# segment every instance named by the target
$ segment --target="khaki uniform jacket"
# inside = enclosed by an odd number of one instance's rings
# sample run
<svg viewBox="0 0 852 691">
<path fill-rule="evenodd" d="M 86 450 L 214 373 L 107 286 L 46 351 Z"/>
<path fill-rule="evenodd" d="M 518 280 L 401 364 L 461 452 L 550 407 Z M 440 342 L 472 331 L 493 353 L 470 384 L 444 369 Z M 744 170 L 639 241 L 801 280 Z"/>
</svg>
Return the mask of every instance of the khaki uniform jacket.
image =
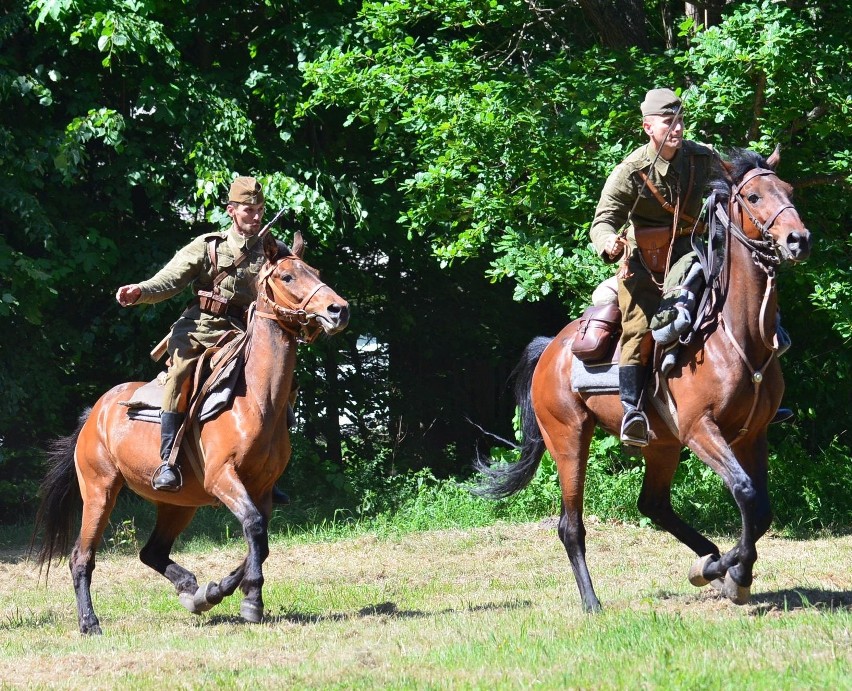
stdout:
<svg viewBox="0 0 852 691">
<path fill-rule="evenodd" d="M 711 148 L 686 139 L 683 145 L 670 162 L 659 157 L 652 166 L 657 151 L 650 142 L 632 152 L 612 172 L 606 182 L 597 207 L 590 231 L 591 240 L 598 254 L 607 262 L 613 262 L 605 253 L 604 246 L 608 237 L 619 232 L 627 222 L 632 222 L 627 237 L 632 248 L 636 247 L 633 229 L 637 227 L 671 225 L 673 218 L 672 214 L 664 209 L 647 184 L 643 189 L 643 180 L 638 173 L 643 170 L 657 189 L 671 206 L 675 206 L 680 196 L 681 212 L 697 218 L 701 209 L 706 186 L 710 176 L 714 153 Z M 690 190 L 690 157 L 694 163 L 694 176 Z M 692 226 L 683 220 L 681 227 Z M 628 218 L 635 202 L 632 217 Z M 643 194 L 636 202 L 641 189 Z"/>
<path fill-rule="evenodd" d="M 142 292 L 138 303 L 157 303 L 175 296 L 191 284 L 194 292 L 212 289 L 215 276 L 220 272 L 233 266 L 234 260 L 246 250 L 247 256 L 231 275 L 227 276 L 220 284 L 221 295 L 229 300 L 229 304 L 239 307 L 248 307 L 256 298 L 256 278 L 265 261 L 262 244 L 257 237 L 244 238 L 232 228 L 220 232 L 199 236 L 176 253 L 174 257 L 158 272 L 151 278 L 139 284 Z M 218 243 L 217 252 L 218 269 L 214 270 L 207 251 L 207 240 L 219 236 L 223 241 Z"/>
<path fill-rule="evenodd" d="M 262 242 L 257 237 L 243 238 L 232 228 L 220 232 L 199 236 L 184 247 L 153 277 L 139 284 L 142 292 L 138 303 L 158 303 L 176 295 L 191 285 L 194 293 L 200 290 L 211 291 L 216 274 L 232 266 L 236 258 L 246 251 L 248 256 L 219 285 L 221 295 L 229 300 L 229 306 L 248 307 L 257 297 L 257 277 L 265 261 Z M 245 330 L 246 326 L 242 321 L 228 314 L 217 316 L 202 311 L 195 299 L 172 326 L 168 347 L 171 363 L 168 369 L 162 406 L 163 411 L 183 411 L 181 388 L 193 371 L 195 362 L 206 349 L 216 345 L 223 334 L 233 329 Z M 217 247 L 217 260 L 218 268 L 214 270 L 208 254 L 207 242 L 212 238 L 222 238 Z"/>
</svg>

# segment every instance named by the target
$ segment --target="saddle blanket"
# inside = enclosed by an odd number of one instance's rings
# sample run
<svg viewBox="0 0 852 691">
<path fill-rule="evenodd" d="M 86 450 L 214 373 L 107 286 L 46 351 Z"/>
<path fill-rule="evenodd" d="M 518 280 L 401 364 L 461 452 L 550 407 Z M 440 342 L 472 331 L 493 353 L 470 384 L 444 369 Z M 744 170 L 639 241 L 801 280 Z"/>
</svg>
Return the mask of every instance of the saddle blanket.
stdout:
<svg viewBox="0 0 852 691">
<path fill-rule="evenodd" d="M 586 364 L 574 356 L 572 360 L 571 371 L 571 380 L 572 388 L 578 392 L 593 394 L 606 394 L 617 393 L 619 388 L 618 363 L 606 362 Z"/>
</svg>

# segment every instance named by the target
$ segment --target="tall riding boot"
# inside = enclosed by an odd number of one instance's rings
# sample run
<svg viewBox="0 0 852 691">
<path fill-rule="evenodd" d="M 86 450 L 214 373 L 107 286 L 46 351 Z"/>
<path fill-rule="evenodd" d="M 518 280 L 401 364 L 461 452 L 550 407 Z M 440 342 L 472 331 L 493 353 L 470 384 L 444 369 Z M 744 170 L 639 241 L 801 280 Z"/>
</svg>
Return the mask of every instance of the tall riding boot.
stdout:
<svg viewBox="0 0 852 691">
<path fill-rule="evenodd" d="M 176 436 L 186 416 L 182 413 L 163 411 L 161 415 L 161 442 L 160 455 L 162 463 L 155 472 L 151 482 L 153 489 L 171 492 L 177 492 L 182 486 L 182 479 L 177 463 L 173 466 L 168 463 L 175 441 Z"/>
<path fill-rule="evenodd" d="M 646 416 L 641 409 L 641 399 L 647 375 L 647 367 L 640 365 L 628 365 L 619 367 L 619 384 L 620 396 L 624 412 L 620 436 L 621 441 L 627 445 L 641 447 L 647 446 L 649 442 L 649 424 Z"/>
</svg>

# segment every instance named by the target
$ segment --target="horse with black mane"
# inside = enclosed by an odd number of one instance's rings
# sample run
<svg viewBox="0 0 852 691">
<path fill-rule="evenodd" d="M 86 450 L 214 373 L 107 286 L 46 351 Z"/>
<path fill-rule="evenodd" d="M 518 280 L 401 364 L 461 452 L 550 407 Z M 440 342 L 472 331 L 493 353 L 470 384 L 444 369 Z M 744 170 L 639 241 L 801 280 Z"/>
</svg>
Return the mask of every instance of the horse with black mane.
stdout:
<svg viewBox="0 0 852 691">
<path fill-rule="evenodd" d="M 666 394 L 647 411 L 654 438 L 642 451 L 646 468 L 638 503 L 640 511 L 699 555 L 689 573 L 689 581 L 698 587 L 710 583 L 736 604 L 748 603 L 758 540 L 770 526 L 771 514 L 767 482 L 768 458 L 767 428 L 780 404 L 784 388 L 775 335 L 777 305 L 776 270 L 779 263 L 804 261 L 810 254 L 811 236 L 791 202 L 792 188 L 774 172 L 781 157 L 777 150 L 767 159 L 747 150 L 735 150 L 716 170 L 707 207 L 709 225 L 722 235 L 724 255 L 718 273 L 711 275 L 705 307 L 698 316 L 694 337 L 682 346 L 662 388 Z M 519 462 L 508 465 L 476 463 L 483 476 L 477 492 L 492 498 L 503 498 L 522 490 L 532 479 L 546 448 L 557 466 L 563 499 L 558 533 L 568 555 L 585 610 L 600 610 L 587 565 L 583 508 L 584 485 L 590 444 L 597 424 L 612 435 L 619 435 L 622 412 L 618 393 L 589 395 L 571 389 L 572 345 L 578 331 L 578 321 L 571 322 L 554 338 L 537 338 L 529 344 L 514 372 L 523 436 Z M 685 445 L 721 477 L 740 510 L 742 525 L 739 541 L 726 553 L 676 514 L 671 503 L 671 485 Z"/>
<path fill-rule="evenodd" d="M 157 506 L 156 526 L 140 554 L 141 561 L 166 577 L 176 589 L 180 603 L 193 613 L 205 612 L 240 587 L 244 595 L 239 612 L 247 622 L 260 622 L 263 616 L 262 565 L 269 553 L 267 526 L 272 508 L 272 488 L 286 467 L 291 453 L 287 416 L 298 341 L 310 341 L 323 332 L 331 336 L 347 327 L 349 316 L 348 303 L 321 281 L 318 272 L 302 260 L 304 245 L 298 232 L 292 250 L 269 234 L 262 239 L 266 262 L 259 275 L 257 300 L 252 304 L 240 351 L 242 365 L 232 402 L 222 411 L 197 426 L 181 448 L 204 466 L 197 472 L 186 472 L 182 488 L 173 494 L 153 490 L 150 478 L 160 463 L 160 426 L 131 418 L 124 404 L 145 382 L 126 383 L 112 388 L 82 415 L 75 434 L 56 440 L 50 451 L 48 471 L 41 487 L 41 500 L 34 535 L 43 529 L 44 537 L 38 560 L 42 565 L 67 554 L 79 507 L 82 502 L 82 523 L 69 562 L 76 597 L 80 632 L 87 634 L 101 634 L 100 622 L 94 611 L 90 588 L 96 552 L 121 489 L 125 486 Z M 239 519 L 249 551 L 242 563 L 219 582 L 199 587 L 195 575 L 172 560 L 169 554 L 177 537 L 189 524 L 199 506 L 223 504 Z"/>
</svg>

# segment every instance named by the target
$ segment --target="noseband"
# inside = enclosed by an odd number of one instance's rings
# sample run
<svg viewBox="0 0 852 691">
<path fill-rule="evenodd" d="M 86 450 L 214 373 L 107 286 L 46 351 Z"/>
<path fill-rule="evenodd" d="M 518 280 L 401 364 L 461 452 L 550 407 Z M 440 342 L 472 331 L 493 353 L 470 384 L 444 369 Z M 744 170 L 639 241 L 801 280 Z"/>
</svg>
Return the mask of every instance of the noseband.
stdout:
<svg viewBox="0 0 852 691">
<path fill-rule="evenodd" d="M 287 255 L 274 264 L 271 264 L 262 271 L 258 278 L 258 300 L 271 311 L 256 311 L 257 316 L 275 320 L 281 328 L 296 335 L 300 342 L 311 343 L 316 339 L 321 331 L 317 313 L 308 313 L 305 308 L 313 298 L 327 284 L 319 282 L 309 294 L 299 304 L 294 304 L 275 282 L 270 280 L 274 272 L 279 269 L 285 261 L 299 259 L 294 255 Z"/>
</svg>

